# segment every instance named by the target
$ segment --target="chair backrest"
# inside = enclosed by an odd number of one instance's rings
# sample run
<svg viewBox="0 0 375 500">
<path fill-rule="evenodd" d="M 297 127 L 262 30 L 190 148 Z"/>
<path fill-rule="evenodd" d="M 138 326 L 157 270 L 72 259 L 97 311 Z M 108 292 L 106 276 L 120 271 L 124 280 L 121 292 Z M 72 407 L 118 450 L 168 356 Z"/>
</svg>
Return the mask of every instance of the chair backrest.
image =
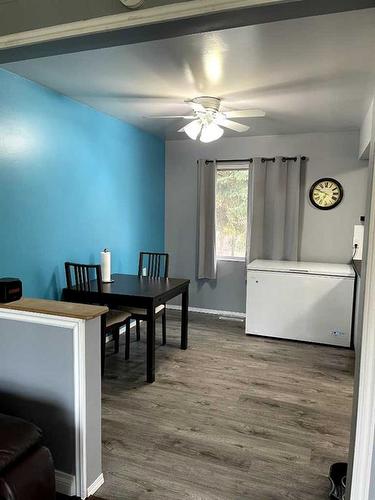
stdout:
<svg viewBox="0 0 375 500">
<path fill-rule="evenodd" d="M 147 252 L 140 252 L 139 261 L 138 276 L 143 276 L 143 269 L 146 268 L 146 276 L 153 278 L 167 278 L 169 271 L 169 254 L 165 253 Z"/>
<path fill-rule="evenodd" d="M 68 289 L 72 289 L 74 288 L 79 291 L 91 291 L 91 285 L 90 281 L 96 278 L 97 284 L 97 290 L 100 294 L 103 288 L 102 283 L 102 274 L 100 265 L 92 265 L 73 263 L 69 262 L 65 262 L 65 270 L 67 286 Z M 72 275 L 75 277 L 73 282 Z"/>
</svg>

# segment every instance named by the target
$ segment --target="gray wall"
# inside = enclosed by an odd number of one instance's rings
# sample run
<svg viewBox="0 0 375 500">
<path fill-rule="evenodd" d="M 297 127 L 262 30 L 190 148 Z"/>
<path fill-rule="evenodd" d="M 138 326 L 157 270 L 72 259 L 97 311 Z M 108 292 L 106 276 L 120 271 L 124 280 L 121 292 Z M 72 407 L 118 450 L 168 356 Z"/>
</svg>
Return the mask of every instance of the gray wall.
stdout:
<svg viewBox="0 0 375 500">
<path fill-rule="evenodd" d="M 41 428 L 43 432 L 45 443 L 50 449 L 53 456 L 56 469 L 74 475 L 75 471 L 75 442 L 73 349 L 72 332 L 68 329 L 37 324 L 0 319 L 0 412 L 20 417 L 33 422 Z"/>
<path fill-rule="evenodd" d="M 367 162 L 358 160 L 359 131 L 319 133 L 273 136 L 224 138 L 209 145 L 189 140 L 166 141 L 166 248 L 171 254 L 171 274 L 192 279 L 190 304 L 194 307 L 228 311 L 245 312 L 245 265 L 240 262 L 219 262 L 217 281 L 196 281 L 196 228 L 197 172 L 196 161 L 200 158 L 215 158 L 226 159 L 256 156 L 290 155 L 301 154 L 310 158 L 306 165 L 305 200 L 303 208 L 302 231 L 300 246 L 301 260 L 308 261 L 347 263 L 351 260 L 353 226 L 364 213 L 366 200 Z M 341 205 L 332 211 L 320 211 L 312 207 L 308 200 L 308 190 L 313 181 L 324 176 L 336 177 L 342 183 L 345 193 Z"/>
</svg>

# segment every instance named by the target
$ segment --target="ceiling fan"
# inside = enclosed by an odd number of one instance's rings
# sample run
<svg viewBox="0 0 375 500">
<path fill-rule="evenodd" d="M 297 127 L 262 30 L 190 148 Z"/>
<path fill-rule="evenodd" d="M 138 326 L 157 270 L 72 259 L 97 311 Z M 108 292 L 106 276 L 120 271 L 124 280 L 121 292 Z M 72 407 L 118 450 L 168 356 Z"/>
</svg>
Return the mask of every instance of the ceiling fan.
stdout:
<svg viewBox="0 0 375 500">
<path fill-rule="evenodd" d="M 221 99 L 216 97 L 201 96 L 185 102 L 191 106 L 193 114 L 188 116 L 180 115 L 173 115 L 159 116 L 156 118 L 181 118 L 192 121 L 177 131 L 180 132 L 185 132 L 191 139 L 195 140 L 199 137 L 200 141 L 206 143 L 212 142 L 218 139 L 223 135 L 224 131 L 222 127 L 230 129 L 240 133 L 249 130 L 248 126 L 231 120 L 228 118 L 265 117 L 265 112 L 260 110 L 254 109 L 231 111 L 220 111 Z"/>
<path fill-rule="evenodd" d="M 130 9 L 136 9 L 143 5 L 144 1 L 145 0 L 120 0 L 124 5 Z"/>
</svg>

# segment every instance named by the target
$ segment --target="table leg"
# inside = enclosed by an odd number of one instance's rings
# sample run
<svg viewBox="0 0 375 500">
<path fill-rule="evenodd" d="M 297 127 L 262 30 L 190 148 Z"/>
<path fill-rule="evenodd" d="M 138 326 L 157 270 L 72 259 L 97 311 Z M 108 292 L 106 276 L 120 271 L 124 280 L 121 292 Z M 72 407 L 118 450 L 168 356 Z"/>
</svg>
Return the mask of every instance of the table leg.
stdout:
<svg viewBox="0 0 375 500">
<path fill-rule="evenodd" d="M 188 347 L 188 316 L 189 294 L 189 289 L 190 288 L 186 287 L 182 294 L 182 303 L 181 326 L 181 349 L 186 350 Z"/>
<path fill-rule="evenodd" d="M 146 372 L 147 372 L 146 381 L 149 383 L 153 383 L 155 380 L 155 308 L 153 304 L 152 306 L 147 309 L 147 337 Z"/>
</svg>

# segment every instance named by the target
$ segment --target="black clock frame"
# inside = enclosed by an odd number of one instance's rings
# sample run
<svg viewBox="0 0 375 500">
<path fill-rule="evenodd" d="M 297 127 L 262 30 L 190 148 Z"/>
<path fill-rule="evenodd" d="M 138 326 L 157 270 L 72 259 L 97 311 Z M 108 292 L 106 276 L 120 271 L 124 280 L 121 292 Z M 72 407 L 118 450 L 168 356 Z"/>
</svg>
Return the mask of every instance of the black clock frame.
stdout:
<svg viewBox="0 0 375 500">
<path fill-rule="evenodd" d="M 340 182 L 333 178 L 328 177 L 324 177 L 319 179 L 313 183 L 310 189 L 309 193 L 309 197 L 310 201 L 315 208 L 322 210 L 330 210 L 337 207 L 341 202 L 343 198 L 344 194 L 344 191 L 342 186 Z M 313 193 L 315 188 L 319 183 L 324 182 L 328 182 L 332 182 L 336 184 L 339 190 L 339 197 L 336 203 L 333 205 L 327 207 L 323 207 L 319 205 L 314 201 L 313 197 Z"/>
</svg>

